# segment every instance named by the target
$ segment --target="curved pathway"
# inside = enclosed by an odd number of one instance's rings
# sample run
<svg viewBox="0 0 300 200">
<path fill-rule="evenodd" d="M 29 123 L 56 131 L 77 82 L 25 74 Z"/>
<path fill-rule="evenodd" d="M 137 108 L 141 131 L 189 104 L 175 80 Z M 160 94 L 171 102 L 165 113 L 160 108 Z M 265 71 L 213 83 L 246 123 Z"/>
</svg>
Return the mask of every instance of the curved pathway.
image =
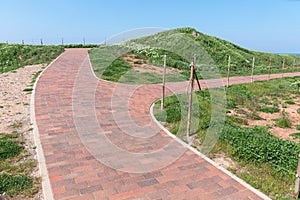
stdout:
<svg viewBox="0 0 300 200">
<path fill-rule="evenodd" d="M 35 88 L 35 117 L 38 134 L 38 141 L 41 145 L 39 158 L 42 166 L 44 158 L 45 168 L 42 167 L 43 187 L 46 199 L 268 199 L 264 195 L 218 166 L 200 154 L 183 145 L 163 131 L 152 119 L 149 112 L 151 104 L 160 97 L 160 85 L 133 86 L 122 84 L 118 84 L 96 79 L 91 70 L 87 49 L 68 49 L 55 61 L 48 67 L 40 77 Z M 168 88 L 168 94 L 182 92 L 186 89 L 187 83 L 169 83 Z M 252 81 L 248 77 L 230 78 L 232 84 Z M 217 80 L 202 81 L 202 85 L 217 86 Z M 263 80 L 269 78 L 266 76 L 257 76 L 254 80 Z M 285 74 L 285 76 L 294 76 L 297 74 Z M 277 77 L 282 75 L 272 75 L 272 78 Z"/>
</svg>

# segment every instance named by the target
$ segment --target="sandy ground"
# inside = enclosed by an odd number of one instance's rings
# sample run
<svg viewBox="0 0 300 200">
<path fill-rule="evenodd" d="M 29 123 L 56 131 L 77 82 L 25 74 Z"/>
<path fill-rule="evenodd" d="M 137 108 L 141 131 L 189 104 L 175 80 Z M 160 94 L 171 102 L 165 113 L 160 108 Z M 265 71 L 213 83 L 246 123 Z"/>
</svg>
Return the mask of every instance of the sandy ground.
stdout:
<svg viewBox="0 0 300 200">
<path fill-rule="evenodd" d="M 143 73 L 144 72 L 153 73 L 161 75 L 163 74 L 163 67 L 159 67 L 154 65 L 150 65 L 148 60 L 145 60 L 137 58 L 135 54 L 129 54 L 122 58 L 123 60 L 124 61 L 130 64 L 130 66 L 132 66 L 135 71 Z M 180 72 L 180 70 L 172 68 L 168 68 L 167 66 L 166 70 L 166 74 L 173 74 L 176 72 Z"/>
<path fill-rule="evenodd" d="M 35 145 L 34 144 L 32 126 L 30 118 L 30 104 L 31 92 L 24 92 L 23 90 L 26 88 L 32 88 L 32 81 L 33 75 L 42 69 L 45 65 L 36 65 L 32 66 L 28 66 L 24 67 L 12 72 L 0 74 L 0 113 L 1 111 L 0 120 L 0 134 L 7 134 L 17 132 L 21 134 L 20 138 L 25 142 L 24 146 L 27 151 L 32 155 L 27 158 L 23 159 L 37 159 L 36 153 L 34 149 Z M 25 198 L 28 199 L 43 199 L 41 190 L 32 198 Z M 37 166 L 32 172 L 31 176 L 39 176 L 39 172 Z M 0 197 L 1 200 L 1 194 Z"/>
<path fill-rule="evenodd" d="M 300 97 L 296 97 L 292 95 L 291 96 L 291 97 L 295 103 L 296 104 L 286 104 L 285 108 L 282 107 L 282 103 L 286 101 L 279 98 L 278 101 L 281 102 L 279 106 L 280 111 L 276 113 L 272 113 L 258 112 L 256 113 L 263 119 L 259 120 L 252 120 L 246 117 L 242 114 L 237 113 L 234 109 L 233 109 L 229 115 L 233 115 L 247 120 L 248 125 L 242 125 L 246 127 L 263 126 L 270 126 L 271 128 L 269 129 L 272 134 L 282 139 L 287 140 L 298 141 L 289 134 L 300 132 L 300 131 L 296 129 L 296 125 L 300 125 L 300 116 L 297 112 L 297 109 L 300 108 Z M 291 123 L 291 128 L 281 128 L 276 126 L 275 123 L 275 119 L 277 119 L 283 117 L 283 112 L 286 113 L 287 118 L 290 119 Z M 245 108 L 239 108 L 244 110 L 249 113 L 251 112 Z M 267 105 L 261 104 L 262 106 L 266 106 Z"/>
</svg>

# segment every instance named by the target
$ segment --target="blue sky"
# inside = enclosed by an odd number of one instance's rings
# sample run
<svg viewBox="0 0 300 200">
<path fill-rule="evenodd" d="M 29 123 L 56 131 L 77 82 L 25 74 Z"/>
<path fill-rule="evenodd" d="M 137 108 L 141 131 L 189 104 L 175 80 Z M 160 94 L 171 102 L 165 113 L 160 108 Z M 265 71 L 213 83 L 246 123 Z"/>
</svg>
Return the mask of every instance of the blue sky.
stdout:
<svg viewBox="0 0 300 200">
<path fill-rule="evenodd" d="M 104 40 L 112 35 L 131 29 L 147 27 L 159 27 L 167 29 L 171 29 L 181 27 L 192 27 L 201 32 L 228 40 L 243 47 L 258 51 L 300 53 L 300 0 L 186 0 L 182 1 L 166 0 L 112 0 L 108 1 L 94 0 L 63 0 L 59 1 L 49 0 L 0 0 L 0 42 L 6 42 L 21 43 L 22 40 L 29 44 L 38 43 L 41 37 L 45 44 L 60 44 L 62 36 L 65 43 L 82 43 L 84 37 L 87 43 L 100 43 Z"/>
</svg>

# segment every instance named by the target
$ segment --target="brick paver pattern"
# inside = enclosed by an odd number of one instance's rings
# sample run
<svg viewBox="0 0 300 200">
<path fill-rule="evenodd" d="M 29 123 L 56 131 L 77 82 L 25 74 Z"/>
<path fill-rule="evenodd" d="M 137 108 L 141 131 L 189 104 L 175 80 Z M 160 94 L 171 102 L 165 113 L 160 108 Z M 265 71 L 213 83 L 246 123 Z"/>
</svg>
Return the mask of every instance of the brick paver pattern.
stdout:
<svg viewBox="0 0 300 200">
<path fill-rule="evenodd" d="M 212 165 L 208 162 L 191 151 L 185 148 L 170 137 L 154 123 L 150 116 L 150 105 L 161 96 L 161 85 L 157 84 L 137 86 L 113 83 L 97 79 L 92 72 L 88 56 L 87 49 L 67 49 L 58 59 L 47 68 L 38 81 L 35 93 L 35 109 L 36 121 L 50 181 L 54 199 L 192 199 L 262 199 L 254 193 L 226 174 Z M 168 94 L 186 91 L 187 82 L 183 83 L 168 83 Z M 157 154 L 147 157 L 142 153 L 151 153 L 166 147 L 174 149 L 175 154 Z M 237 78 L 231 78 L 230 83 L 234 84 L 251 81 L 249 77 L 241 77 Z M 132 163 L 132 157 L 125 152 L 137 153 L 137 161 Z M 107 142 L 108 140 L 120 149 L 111 150 Z M 268 76 L 257 76 L 254 80 L 266 80 Z M 210 82 L 201 81 L 202 88 L 206 88 Z M 282 75 L 272 75 L 273 79 Z M 214 80 L 210 80 L 211 85 L 218 86 L 213 84 Z M 174 159 L 171 163 L 163 162 Z M 285 74 L 285 76 L 291 76 L 296 74 Z"/>
</svg>

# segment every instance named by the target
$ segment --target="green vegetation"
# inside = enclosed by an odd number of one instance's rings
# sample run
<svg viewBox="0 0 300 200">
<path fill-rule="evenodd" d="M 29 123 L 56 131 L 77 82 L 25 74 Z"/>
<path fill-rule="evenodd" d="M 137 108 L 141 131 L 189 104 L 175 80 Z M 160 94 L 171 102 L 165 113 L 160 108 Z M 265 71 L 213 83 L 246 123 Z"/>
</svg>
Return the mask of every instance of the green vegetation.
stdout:
<svg viewBox="0 0 300 200">
<path fill-rule="evenodd" d="M 14 157 L 20 153 L 22 149 L 23 148 L 16 143 L 16 142 L 8 140 L 0 140 L 0 160 L 4 160 L 5 159 Z"/>
<path fill-rule="evenodd" d="M 47 63 L 51 62 L 54 59 L 60 54 L 63 52 L 63 48 L 58 46 L 48 46 L 40 45 L 42 46 L 30 45 L 10 44 L 6 44 L 0 43 L 0 73 L 2 73 L 14 70 L 27 65 Z"/>
<path fill-rule="evenodd" d="M 109 67 L 104 71 L 102 75 L 104 79 L 117 82 L 121 77 L 122 76 L 131 69 L 131 66 L 130 66 L 126 63 L 122 61 L 123 60 L 119 58 L 115 60 L 114 60 L 110 67 Z"/>
<path fill-rule="evenodd" d="M 280 118 L 279 118 L 275 120 L 276 124 L 276 126 L 280 127 L 281 128 L 290 128 L 291 126 L 291 121 L 286 117 L 282 117 Z"/>
<path fill-rule="evenodd" d="M 292 133 L 294 134 L 291 134 L 289 135 L 295 138 L 300 138 L 300 133 Z M 298 130 L 298 129 L 297 128 L 297 130 Z"/>
<path fill-rule="evenodd" d="M 279 108 L 277 107 L 266 107 L 260 106 L 259 109 L 259 111 L 267 113 L 272 113 L 270 114 L 274 113 L 279 112 Z"/>
<path fill-rule="evenodd" d="M 20 134 L 16 132 L 9 134 L 0 134 L 0 172 L 1 170 L 0 177 L 0 194 L 6 193 L 7 196 L 12 198 L 17 195 L 21 195 L 30 196 L 34 194 L 39 190 L 37 185 L 39 181 L 37 178 L 32 178 L 27 174 L 31 174 L 33 169 L 36 165 L 36 161 L 32 159 L 26 157 L 30 156 L 23 147 L 20 141 Z"/>
<path fill-rule="evenodd" d="M 94 48 L 99 46 L 100 45 L 92 44 L 68 44 L 64 45 L 60 45 L 60 47 L 67 48 Z"/>
<path fill-rule="evenodd" d="M 196 52 L 198 63 L 196 60 L 198 77 L 206 79 L 209 78 L 217 78 L 218 73 L 224 77 L 227 75 L 227 59 L 229 54 L 231 57 L 231 76 L 244 75 L 251 75 L 252 60 L 255 56 L 255 63 L 254 74 L 282 73 L 282 61 L 285 60 L 285 67 L 284 72 L 292 72 L 300 69 L 293 66 L 295 59 L 295 65 L 300 66 L 300 57 L 292 55 L 273 54 L 248 50 L 224 40 L 198 32 L 194 29 L 190 28 L 180 28 L 158 33 L 154 35 L 139 38 L 131 40 L 119 45 L 100 45 L 99 48 L 92 49 L 90 52 L 91 61 L 96 74 L 100 78 L 108 78 L 101 73 L 107 68 L 112 68 L 117 69 L 119 64 L 121 66 L 129 64 L 121 60 L 114 62 L 115 59 L 120 58 L 133 53 L 139 57 L 149 61 L 148 63 L 162 68 L 163 60 L 163 56 L 167 54 L 167 66 L 179 70 L 177 76 L 181 76 L 181 79 L 187 80 L 189 77 L 190 64 L 193 59 L 193 56 Z M 121 71 L 109 70 L 120 77 L 125 75 L 128 69 Z M 141 76 L 150 76 L 142 73 L 136 74 L 130 74 L 131 78 L 125 78 L 126 80 L 132 78 L 137 79 Z M 154 77 L 147 79 L 146 83 L 156 83 L 158 80 Z M 173 76 L 167 81 L 176 81 Z M 124 80 L 118 80 L 122 82 L 127 82 Z"/>
<path fill-rule="evenodd" d="M 37 72 L 33 75 L 31 83 L 32 85 L 33 87 L 33 85 L 36 81 L 39 76 L 42 72 L 42 70 L 41 70 Z"/>
<path fill-rule="evenodd" d="M 287 104 L 291 104 L 289 105 L 297 104 L 295 102 L 291 100 L 288 100 L 284 102 Z"/>
<path fill-rule="evenodd" d="M 290 86 L 297 87 L 299 93 L 300 89 L 300 81 L 299 80 L 291 84 L 292 85 Z"/>
<path fill-rule="evenodd" d="M 0 192 L 1 194 L 5 192 L 6 193 L 9 195 L 17 194 L 23 192 L 32 188 L 33 187 L 33 183 L 31 179 L 27 176 L 22 176 L 24 175 L 18 176 L 12 176 L 5 173 L 1 174 L 0 175 Z"/>
<path fill-rule="evenodd" d="M 300 147 L 297 143 L 290 141 L 281 139 L 272 135 L 269 131 L 270 126 L 265 126 L 245 127 L 248 119 L 254 118 L 261 119 L 261 117 L 256 113 L 264 109 L 261 108 L 268 108 L 268 113 L 279 112 L 278 106 L 280 105 L 279 99 L 284 99 L 291 96 L 299 98 L 299 94 L 294 96 L 297 88 L 291 86 L 291 83 L 299 80 L 299 77 L 287 78 L 266 81 L 259 81 L 249 84 L 232 85 L 226 89 L 226 96 L 227 100 L 226 109 L 228 113 L 232 110 L 244 117 L 233 115 L 227 115 L 221 133 L 217 136 L 219 139 L 213 150 L 209 154 L 212 158 L 216 153 L 223 152 L 238 164 L 238 167 L 230 170 L 255 187 L 267 194 L 274 199 L 291 199 L 293 191 L 289 188 L 294 188 L 294 176 L 296 172 L 298 159 L 298 154 L 300 151 Z M 160 111 L 160 102 L 155 103 L 154 113 L 158 120 L 166 122 L 165 126 L 174 134 L 180 137 L 184 136 L 186 129 L 185 130 L 186 118 L 187 102 L 180 99 L 187 99 L 186 94 L 172 96 L 165 98 L 165 108 L 164 112 Z M 197 101 L 193 103 L 199 107 L 198 112 L 192 112 L 192 121 L 198 118 L 198 124 L 193 130 L 196 138 L 203 144 L 210 126 L 215 126 L 211 123 L 212 107 L 216 106 L 216 100 L 212 101 L 210 97 L 210 93 L 220 89 L 210 89 L 196 92 L 194 96 Z M 282 112 L 282 117 L 276 120 L 276 125 L 283 128 L 292 126 L 286 113 Z M 298 137 L 299 133 L 295 133 L 292 137 Z M 195 146 L 201 150 L 203 147 Z M 269 108 L 265 106 L 275 106 Z"/>
<path fill-rule="evenodd" d="M 133 69 L 129 64 L 130 63 L 125 62 L 122 58 L 127 56 L 135 52 L 135 58 L 143 59 L 147 60 L 144 54 L 148 55 L 152 54 L 153 58 L 151 62 L 159 62 L 155 60 L 155 51 L 151 52 L 139 52 L 132 50 L 128 47 L 124 46 L 113 45 L 111 46 L 100 46 L 99 48 L 93 49 L 89 51 L 90 57 L 95 74 L 100 78 L 111 81 L 124 83 L 135 84 L 144 84 L 159 83 L 162 79 L 162 75 L 160 74 L 145 72 L 139 72 Z M 187 79 L 184 77 L 178 73 L 173 74 L 167 74 L 166 79 L 168 81 L 183 81 Z"/>
<path fill-rule="evenodd" d="M 30 92 L 34 89 L 32 88 L 26 88 L 22 91 L 26 92 Z"/>
</svg>

